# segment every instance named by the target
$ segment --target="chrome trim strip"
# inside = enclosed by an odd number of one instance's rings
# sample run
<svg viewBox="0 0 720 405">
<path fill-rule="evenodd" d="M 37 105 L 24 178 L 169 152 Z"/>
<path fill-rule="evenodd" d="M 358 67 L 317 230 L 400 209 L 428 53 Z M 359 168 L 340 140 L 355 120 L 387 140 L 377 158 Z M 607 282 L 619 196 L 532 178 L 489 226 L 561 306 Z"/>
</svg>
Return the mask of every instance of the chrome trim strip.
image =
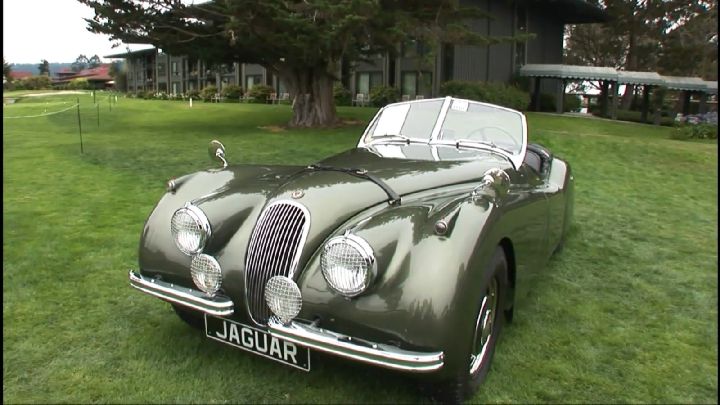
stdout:
<svg viewBox="0 0 720 405">
<path fill-rule="evenodd" d="M 301 324 L 294 321 L 284 325 L 275 317 L 271 317 L 268 322 L 268 331 L 272 335 L 309 348 L 343 357 L 391 369 L 422 373 L 434 371 L 444 367 L 444 352 L 418 352 L 405 350 L 389 345 L 365 341 L 309 325 Z"/>
<path fill-rule="evenodd" d="M 166 301 L 194 309 L 215 316 L 227 316 L 234 314 L 234 303 L 228 297 L 220 296 L 210 297 L 199 291 L 179 286 L 152 278 L 142 276 L 140 273 L 130 270 L 129 273 L 129 280 L 131 286 L 141 291 Z"/>
</svg>

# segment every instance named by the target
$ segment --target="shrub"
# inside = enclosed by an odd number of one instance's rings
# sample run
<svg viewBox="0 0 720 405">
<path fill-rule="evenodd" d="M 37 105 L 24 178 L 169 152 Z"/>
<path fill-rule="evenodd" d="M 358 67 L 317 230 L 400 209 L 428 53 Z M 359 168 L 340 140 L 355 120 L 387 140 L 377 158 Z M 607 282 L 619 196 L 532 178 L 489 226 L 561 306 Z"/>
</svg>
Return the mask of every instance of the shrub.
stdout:
<svg viewBox="0 0 720 405">
<path fill-rule="evenodd" d="M 196 89 L 191 89 L 186 93 L 187 97 L 196 100 L 200 98 L 200 94 L 198 90 Z"/>
<path fill-rule="evenodd" d="M 88 89 L 90 88 L 90 84 L 87 79 L 83 78 L 75 78 L 77 79 L 72 79 L 68 84 L 68 88 L 71 89 L 75 90 Z"/>
<path fill-rule="evenodd" d="M 370 90 L 370 100 L 372 105 L 376 107 L 383 107 L 388 104 L 396 102 L 400 100 L 400 94 L 399 90 L 393 87 L 389 86 L 377 86 Z"/>
<path fill-rule="evenodd" d="M 335 82 L 333 89 L 333 93 L 336 106 L 348 106 L 352 104 L 352 99 L 351 92 L 347 89 L 339 82 Z"/>
<path fill-rule="evenodd" d="M 51 79 L 47 76 L 42 75 L 40 76 L 33 76 L 14 82 L 16 89 L 38 90 L 43 89 L 51 89 Z"/>
<path fill-rule="evenodd" d="M 164 100 L 168 100 L 168 96 L 167 93 L 163 92 L 157 92 L 159 93 L 155 93 L 154 96 L 155 99 Z"/>
<path fill-rule="evenodd" d="M 237 101 L 239 100 L 243 93 L 242 87 L 237 85 L 227 85 L 221 90 L 221 95 L 227 99 Z"/>
<path fill-rule="evenodd" d="M 556 98 L 553 94 L 547 93 L 540 93 L 539 111 L 548 112 L 556 112 Z M 563 100 L 563 112 L 569 112 L 578 111 L 581 107 L 581 100 L 579 96 L 572 94 L 565 94 Z"/>
<path fill-rule="evenodd" d="M 718 126 L 716 125 L 702 123 L 704 124 L 681 124 L 677 126 L 675 130 L 670 136 L 673 139 L 683 140 L 694 139 L 718 139 Z"/>
<path fill-rule="evenodd" d="M 200 98 L 204 101 L 210 101 L 218 92 L 217 87 L 213 85 L 209 85 L 204 88 L 200 91 Z"/>
<path fill-rule="evenodd" d="M 137 90 L 135 94 L 135 98 L 140 99 L 147 99 L 146 92 L 142 90 Z"/>
<path fill-rule="evenodd" d="M 276 92 L 271 86 L 260 84 L 253 86 L 249 91 L 249 96 L 254 98 L 253 102 L 260 103 L 266 103 L 272 93 Z"/>
<path fill-rule="evenodd" d="M 529 94 L 514 86 L 493 82 L 447 81 L 440 87 L 441 95 L 447 95 L 494 104 L 518 110 L 526 110 L 530 101 Z"/>
</svg>

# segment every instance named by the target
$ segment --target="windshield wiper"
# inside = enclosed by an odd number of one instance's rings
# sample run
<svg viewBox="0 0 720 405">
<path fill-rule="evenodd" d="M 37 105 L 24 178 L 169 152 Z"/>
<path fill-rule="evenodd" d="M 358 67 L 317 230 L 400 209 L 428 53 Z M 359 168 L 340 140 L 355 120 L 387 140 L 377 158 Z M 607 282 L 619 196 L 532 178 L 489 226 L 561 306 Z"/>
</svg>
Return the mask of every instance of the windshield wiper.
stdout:
<svg viewBox="0 0 720 405">
<path fill-rule="evenodd" d="M 458 149 L 464 147 L 484 150 L 501 156 L 512 163 L 512 161 L 506 153 L 510 153 L 505 150 L 499 147 L 490 141 L 481 141 L 464 139 L 455 140 L 454 144 Z M 487 146 L 490 148 L 483 147 L 481 146 Z"/>
<path fill-rule="evenodd" d="M 391 205 L 399 205 L 401 202 L 401 197 L 388 185 L 381 179 L 364 169 L 352 168 L 341 168 L 317 164 L 314 164 L 307 167 L 307 168 L 312 170 L 337 171 L 345 173 L 368 180 L 379 186 L 387 195 L 389 199 L 388 202 Z"/>
<path fill-rule="evenodd" d="M 372 140 L 379 139 L 385 139 L 389 138 L 394 139 L 399 139 L 406 142 L 407 144 L 411 144 L 411 139 L 408 137 L 404 135 L 398 134 L 384 134 L 380 135 L 376 135 L 372 137 Z"/>
</svg>

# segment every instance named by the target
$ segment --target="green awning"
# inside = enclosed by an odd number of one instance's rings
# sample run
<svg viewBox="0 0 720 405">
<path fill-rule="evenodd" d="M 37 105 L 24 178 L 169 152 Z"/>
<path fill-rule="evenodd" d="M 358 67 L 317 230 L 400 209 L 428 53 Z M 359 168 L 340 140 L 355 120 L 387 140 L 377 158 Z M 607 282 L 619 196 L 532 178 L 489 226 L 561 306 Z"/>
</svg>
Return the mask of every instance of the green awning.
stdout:
<svg viewBox="0 0 720 405">
<path fill-rule="evenodd" d="M 646 85 L 651 85 L 664 86 L 665 82 L 662 76 L 655 72 L 626 71 L 618 71 L 618 83 L 621 84 Z"/>
<path fill-rule="evenodd" d="M 707 92 L 708 88 L 705 81 L 697 77 L 688 77 L 666 76 L 662 76 L 663 80 L 665 81 L 665 85 L 668 89 L 677 90 L 699 91 L 703 92 Z"/>
<path fill-rule="evenodd" d="M 534 77 L 545 77 L 565 79 L 590 80 L 595 80 L 618 81 L 618 73 L 614 68 L 608 67 L 583 66 L 575 65 L 551 64 L 526 64 L 520 68 L 519 72 L 521 76 Z"/>
<path fill-rule="evenodd" d="M 706 91 L 708 94 L 712 94 L 717 95 L 718 93 L 718 82 L 716 81 L 704 81 L 705 84 L 707 89 Z"/>
</svg>

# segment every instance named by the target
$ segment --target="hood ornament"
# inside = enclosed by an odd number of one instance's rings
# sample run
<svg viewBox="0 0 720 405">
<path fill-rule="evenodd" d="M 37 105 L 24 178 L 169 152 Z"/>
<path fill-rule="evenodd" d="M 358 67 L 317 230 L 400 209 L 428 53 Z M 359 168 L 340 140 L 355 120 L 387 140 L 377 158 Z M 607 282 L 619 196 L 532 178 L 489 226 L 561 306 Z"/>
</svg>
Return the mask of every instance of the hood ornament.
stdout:
<svg viewBox="0 0 720 405">
<path fill-rule="evenodd" d="M 296 190 L 291 193 L 291 197 L 294 199 L 299 199 L 303 197 L 304 196 L 304 192 L 301 190 Z"/>
<path fill-rule="evenodd" d="M 225 149 L 223 145 L 220 141 L 216 140 L 212 140 L 208 146 L 208 153 L 211 159 L 212 160 L 222 164 L 222 168 L 226 168 L 228 164 L 225 158 Z"/>
</svg>

